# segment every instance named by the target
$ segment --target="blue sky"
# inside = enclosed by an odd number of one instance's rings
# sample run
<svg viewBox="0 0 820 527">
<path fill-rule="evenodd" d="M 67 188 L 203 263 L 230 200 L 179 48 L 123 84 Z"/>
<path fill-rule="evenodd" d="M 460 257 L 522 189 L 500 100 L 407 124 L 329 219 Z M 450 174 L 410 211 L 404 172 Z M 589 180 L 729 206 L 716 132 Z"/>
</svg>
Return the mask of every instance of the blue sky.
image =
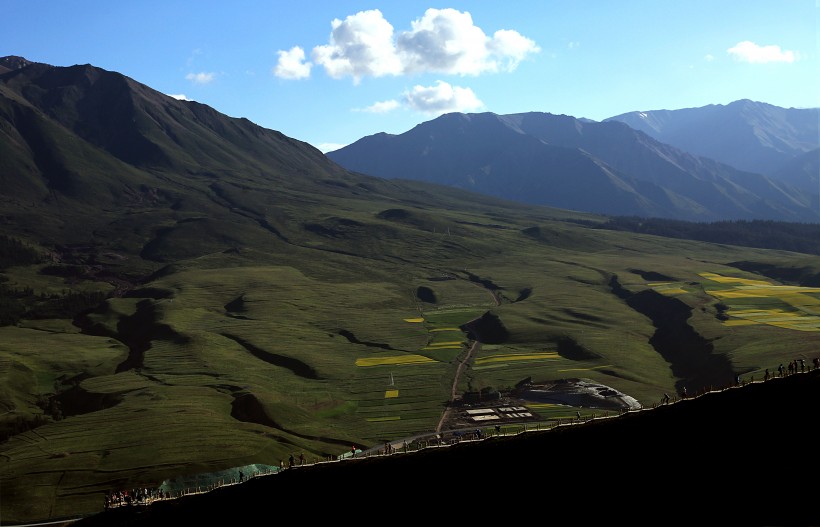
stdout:
<svg viewBox="0 0 820 527">
<path fill-rule="evenodd" d="M 229 116 L 240 117 L 329 151 L 376 132 L 399 134 L 446 112 L 491 112 L 503 114 L 537 111 L 600 120 L 631 111 L 691 108 L 748 99 L 788 108 L 820 107 L 820 39 L 817 26 L 820 0 L 564 0 L 454 1 L 438 4 L 408 0 L 373 2 L 352 1 L 206 0 L 3 0 L 4 23 L 0 35 L 0 56 L 13 55 L 57 66 L 88 64 L 121 73 L 163 93 L 204 103 Z"/>
</svg>

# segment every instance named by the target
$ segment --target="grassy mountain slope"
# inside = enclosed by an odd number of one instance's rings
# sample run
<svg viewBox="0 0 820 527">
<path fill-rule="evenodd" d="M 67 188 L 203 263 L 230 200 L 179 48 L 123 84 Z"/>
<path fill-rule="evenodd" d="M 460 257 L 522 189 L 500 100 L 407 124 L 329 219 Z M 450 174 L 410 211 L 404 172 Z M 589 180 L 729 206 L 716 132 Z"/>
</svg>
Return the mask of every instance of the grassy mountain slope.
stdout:
<svg viewBox="0 0 820 527">
<path fill-rule="evenodd" d="M 591 228 L 605 218 L 570 211 L 523 206 L 443 186 L 411 181 L 390 181 L 347 172 L 309 145 L 194 103 L 176 101 L 130 79 L 88 66 L 61 68 L 32 64 L 0 75 L 1 156 L 0 228 L 11 263 L 2 270 L 3 309 L 17 309 L 15 322 L 0 327 L 0 481 L 3 522 L 23 522 L 97 512 L 107 491 L 157 484 L 164 479 L 256 463 L 274 464 L 296 451 L 318 459 L 435 429 L 451 398 L 456 373 L 476 337 L 480 342 L 455 386 L 455 393 L 510 389 L 526 377 L 543 380 L 584 377 L 615 388 L 648 406 L 686 387 L 690 393 L 731 382 L 736 374 L 761 377 L 763 370 L 798 357 L 810 360 L 818 347 L 817 292 L 767 278 L 751 269 L 778 270 L 800 260 L 804 269 L 820 272 L 817 256 L 680 240 Z M 590 408 L 540 408 L 536 411 L 543 420 Z M 770 319 L 748 315 L 757 308 Z"/>
</svg>

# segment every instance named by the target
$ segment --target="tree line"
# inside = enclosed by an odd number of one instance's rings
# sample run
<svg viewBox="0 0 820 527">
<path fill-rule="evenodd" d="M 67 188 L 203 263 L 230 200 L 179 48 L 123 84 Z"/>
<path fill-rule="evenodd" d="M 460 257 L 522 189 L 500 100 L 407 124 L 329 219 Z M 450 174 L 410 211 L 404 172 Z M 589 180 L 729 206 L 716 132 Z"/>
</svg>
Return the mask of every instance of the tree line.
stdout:
<svg viewBox="0 0 820 527">
<path fill-rule="evenodd" d="M 9 279 L 0 273 L 0 326 L 15 325 L 22 319 L 72 318 L 79 313 L 96 306 L 106 298 L 106 292 L 81 292 L 65 290 L 60 293 L 38 294 L 30 287 L 13 287 L 8 284 Z M 0 234 L 0 271 L 13 266 L 33 265 L 44 262 L 46 258 L 44 254 L 13 237 Z"/>
<path fill-rule="evenodd" d="M 704 223 L 658 218 L 644 218 L 633 216 L 626 217 L 612 217 L 602 224 L 584 221 L 578 222 L 596 228 L 661 236 L 666 237 L 766 249 L 782 250 L 815 255 L 820 255 L 820 223 L 797 223 L 766 220 L 732 220 Z"/>
<path fill-rule="evenodd" d="M 108 295 L 104 292 L 84 292 L 66 291 L 54 294 L 35 294 L 31 288 L 12 288 L 0 282 L 0 326 L 16 325 L 21 319 L 47 319 L 51 318 L 70 319 L 82 312 L 95 307 L 105 300 Z"/>
<path fill-rule="evenodd" d="M 44 261 L 44 255 L 33 248 L 25 244 L 18 239 L 4 235 L 0 235 L 0 270 L 13 266 L 20 265 L 31 265 Z"/>
</svg>

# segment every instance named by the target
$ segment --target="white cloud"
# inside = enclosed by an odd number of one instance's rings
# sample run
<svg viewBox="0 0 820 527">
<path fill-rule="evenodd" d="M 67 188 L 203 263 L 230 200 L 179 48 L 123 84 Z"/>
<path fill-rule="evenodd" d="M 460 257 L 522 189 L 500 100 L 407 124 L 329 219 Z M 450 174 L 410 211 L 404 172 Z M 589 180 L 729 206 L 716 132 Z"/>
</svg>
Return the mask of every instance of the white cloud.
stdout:
<svg viewBox="0 0 820 527">
<path fill-rule="evenodd" d="M 541 50 L 533 41 L 512 30 L 498 30 L 490 39 L 479 26 L 474 25 L 470 12 L 460 12 L 454 9 L 428 9 L 422 18 L 412 22 L 410 31 L 402 32 L 397 39 L 397 47 L 406 73 L 433 72 L 460 75 L 476 75 L 501 71 L 512 71 L 529 53 L 536 53 Z"/>
<path fill-rule="evenodd" d="M 411 30 L 400 32 L 394 39 L 394 29 L 378 9 L 357 12 L 343 20 L 334 19 L 328 45 L 314 46 L 311 56 L 315 64 L 322 66 L 330 77 L 338 79 L 350 76 L 356 84 L 363 78 L 422 73 L 440 73 L 456 75 L 475 75 L 513 70 L 530 55 L 541 51 L 534 41 L 513 30 L 501 29 L 488 37 L 481 28 L 475 25 L 469 12 L 461 12 L 454 9 L 428 9 L 421 18 L 411 22 Z"/>
<path fill-rule="evenodd" d="M 310 72 L 312 65 L 310 62 L 305 62 L 305 51 L 296 45 L 287 51 L 278 51 L 279 60 L 276 66 L 273 70 L 274 76 L 289 80 L 296 80 L 310 77 Z"/>
<path fill-rule="evenodd" d="M 211 82 L 215 79 L 215 74 L 211 72 L 201 72 L 199 73 L 191 73 L 187 74 L 185 78 L 190 81 L 196 84 L 207 84 Z"/>
<path fill-rule="evenodd" d="M 568 49 L 575 49 L 579 47 L 580 47 L 580 43 L 576 41 L 570 41 L 567 45 Z"/>
<path fill-rule="evenodd" d="M 783 62 L 791 63 L 797 60 L 796 52 L 788 50 L 781 50 L 780 46 L 774 45 L 761 46 L 750 41 L 742 41 L 726 51 L 736 60 L 741 62 L 756 63 Z"/>
<path fill-rule="evenodd" d="M 346 144 L 332 143 L 322 143 L 316 146 L 322 153 L 325 153 L 340 149 L 347 145 Z"/>
<path fill-rule="evenodd" d="M 436 115 L 452 112 L 468 112 L 482 108 L 483 104 L 477 97 L 471 89 L 454 86 L 440 80 L 433 86 L 415 86 L 409 91 L 404 94 L 405 102 L 414 109 L 427 114 Z"/>
<path fill-rule="evenodd" d="M 412 73 L 419 72 L 434 72 L 475 75 L 487 71 L 496 71 L 498 66 L 488 59 L 488 38 L 481 29 L 474 25 L 470 14 L 459 12 L 453 9 L 438 10 L 429 8 L 422 18 L 411 22 L 412 29 L 399 35 L 397 41 L 405 71 Z"/>
<path fill-rule="evenodd" d="M 516 69 L 519 63 L 523 61 L 530 53 L 536 53 L 541 51 L 534 41 L 513 30 L 500 30 L 495 32 L 492 39 L 488 43 L 489 59 L 500 63 L 503 70 L 508 71 L 512 71 Z"/>
<path fill-rule="evenodd" d="M 383 101 L 377 102 L 367 107 L 359 109 L 354 109 L 354 111 L 359 111 L 371 113 L 386 113 L 391 111 L 399 107 L 400 103 L 395 100 L 387 100 Z"/>
<path fill-rule="evenodd" d="M 192 101 L 192 99 L 190 99 L 184 94 L 168 94 L 168 96 L 178 100 L 188 101 Z"/>
<path fill-rule="evenodd" d="M 356 84 L 365 76 L 379 77 L 387 75 L 397 75 L 401 73 L 401 65 L 398 59 L 393 41 L 393 26 L 385 20 L 380 10 L 368 10 L 349 16 L 343 21 L 336 19 L 331 22 L 332 29 L 329 44 L 315 47 L 312 52 L 312 58 L 318 64 L 324 67 L 329 76 L 338 79 L 350 75 Z"/>
<path fill-rule="evenodd" d="M 714 61 L 715 59 L 714 55 L 708 54 L 704 56 L 704 60 L 708 62 Z"/>
</svg>

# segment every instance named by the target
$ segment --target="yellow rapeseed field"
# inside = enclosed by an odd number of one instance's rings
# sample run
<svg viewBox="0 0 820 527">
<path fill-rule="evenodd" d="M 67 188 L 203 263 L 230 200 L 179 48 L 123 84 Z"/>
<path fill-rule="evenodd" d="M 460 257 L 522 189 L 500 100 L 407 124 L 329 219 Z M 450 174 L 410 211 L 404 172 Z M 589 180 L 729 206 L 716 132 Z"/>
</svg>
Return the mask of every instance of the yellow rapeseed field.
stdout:
<svg viewBox="0 0 820 527">
<path fill-rule="evenodd" d="M 820 288 L 785 285 L 776 285 L 763 280 L 754 280 L 723 276 L 715 273 L 700 273 L 700 276 L 721 284 L 728 284 L 733 287 L 722 289 L 706 289 L 707 293 L 718 299 L 728 301 L 730 309 L 727 313 L 731 318 L 725 321 L 725 325 L 735 327 L 756 324 L 766 324 L 787 329 L 801 331 L 820 331 L 820 299 L 811 295 L 820 294 Z M 732 308 L 731 300 L 765 299 L 769 306 L 773 299 L 783 303 L 785 308 L 749 308 L 746 301 L 743 308 Z"/>
<path fill-rule="evenodd" d="M 523 354 L 516 354 L 494 355 L 477 358 L 475 362 L 476 366 L 484 364 L 498 362 L 507 362 L 527 360 L 551 360 L 560 358 L 558 352 L 543 352 L 545 353 Z"/>
<path fill-rule="evenodd" d="M 365 367 L 389 365 L 412 365 L 428 363 L 437 363 L 437 361 L 421 355 L 411 354 L 407 354 L 405 355 L 400 355 L 384 357 L 372 357 L 358 358 L 355 362 L 356 366 Z"/>
</svg>

